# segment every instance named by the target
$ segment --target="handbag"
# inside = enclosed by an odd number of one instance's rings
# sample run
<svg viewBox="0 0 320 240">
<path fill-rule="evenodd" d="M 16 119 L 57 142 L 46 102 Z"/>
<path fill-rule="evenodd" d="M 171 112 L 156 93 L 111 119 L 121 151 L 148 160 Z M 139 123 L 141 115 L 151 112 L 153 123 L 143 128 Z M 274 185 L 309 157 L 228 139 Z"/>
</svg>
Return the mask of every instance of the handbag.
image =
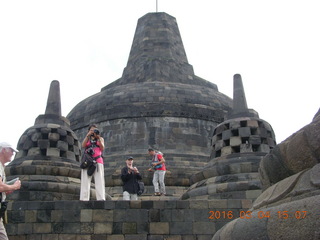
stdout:
<svg viewBox="0 0 320 240">
<path fill-rule="evenodd" d="M 138 196 L 142 195 L 143 192 L 144 194 L 144 182 L 142 181 L 138 181 L 138 190 L 137 195 L 140 195 Z"/>
<path fill-rule="evenodd" d="M 87 172 L 88 176 L 92 176 L 96 169 L 97 165 L 95 159 L 92 164 L 88 167 Z"/>
<path fill-rule="evenodd" d="M 85 151 L 82 156 L 80 167 L 80 168 L 85 169 L 87 169 L 87 172 L 88 176 L 92 176 L 95 171 L 97 166 L 96 159 L 100 158 L 100 156 L 94 157 L 93 157 L 88 153 Z"/>
<path fill-rule="evenodd" d="M 8 202 L 6 201 L 2 202 L 0 204 L 1 207 L 0 208 L 0 218 L 4 219 L 7 208 Z"/>
<path fill-rule="evenodd" d="M 89 167 L 93 164 L 94 158 L 89 154 L 85 151 L 83 154 L 81 159 L 80 168 L 85 169 Z"/>
</svg>

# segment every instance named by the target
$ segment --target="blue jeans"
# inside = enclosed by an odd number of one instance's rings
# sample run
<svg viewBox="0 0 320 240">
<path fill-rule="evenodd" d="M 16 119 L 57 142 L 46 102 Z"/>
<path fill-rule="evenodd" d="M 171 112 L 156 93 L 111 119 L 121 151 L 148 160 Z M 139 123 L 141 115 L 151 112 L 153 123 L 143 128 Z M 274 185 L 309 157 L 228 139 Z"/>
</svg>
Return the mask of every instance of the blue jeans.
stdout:
<svg viewBox="0 0 320 240">
<path fill-rule="evenodd" d="M 157 170 L 154 172 L 153 179 L 154 190 L 157 194 L 159 192 L 165 194 L 166 194 L 165 187 L 165 185 L 164 180 L 166 171 L 162 170 Z M 160 192 L 159 189 L 159 183 L 160 185 Z"/>
</svg>

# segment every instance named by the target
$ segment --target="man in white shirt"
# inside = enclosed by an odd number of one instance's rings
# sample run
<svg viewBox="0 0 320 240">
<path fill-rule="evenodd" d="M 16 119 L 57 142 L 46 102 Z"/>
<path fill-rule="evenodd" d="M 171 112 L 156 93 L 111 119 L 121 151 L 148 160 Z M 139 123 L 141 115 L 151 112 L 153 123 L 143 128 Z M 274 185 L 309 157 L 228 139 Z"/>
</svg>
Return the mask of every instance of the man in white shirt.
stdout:
<svg viewBox="0 0 320 240">
<path fill-rule="evenodd" d="M 1 216 L 0 223 L 0 240 L 8 240 L 7 234 L 4 226 L 3 221 L 4 214 L 6 210 L 7 203 L 5 202 L 6 198 L 6 194 L 14 191 L 20 189 L 21 185 L 20 179 L 16 181 L 11 185 L 6 184 L 6 178 L 4 168 L 5 168 L 5 164 L 10 162 L 15 152 L 19 151 L 13 147 L 9 143 L 5 142 L 1 142 L 0 145 L 0 195 L 1 199 L 0 218 Z"/>
</svg>

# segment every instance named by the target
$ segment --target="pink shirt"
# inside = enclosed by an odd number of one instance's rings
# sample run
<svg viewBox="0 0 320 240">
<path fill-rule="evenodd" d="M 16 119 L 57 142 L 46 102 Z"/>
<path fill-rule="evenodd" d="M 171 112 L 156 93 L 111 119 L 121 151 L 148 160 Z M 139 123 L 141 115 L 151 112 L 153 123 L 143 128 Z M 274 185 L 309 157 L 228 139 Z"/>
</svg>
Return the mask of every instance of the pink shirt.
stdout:
<svg viewBox="0 0 320 240">
<path fill-rule="evenodd" d="M 104 164 L 102 156 L 102 152 L 100 147 L 96 147 L 93 148 L 94 150 L 93 158 L 94 157 L 100 156 L 97 160 L 96 158 L 96 162 L 99 163 Z M 86 148 L 90 146 L 91 144 L 90 140 L 88 140 L 86 144 Z M 100 144 L 100 141 L 98 141 L 95 143 L 99 146 L 100 146 L 101 142 Z"/>
</svg>

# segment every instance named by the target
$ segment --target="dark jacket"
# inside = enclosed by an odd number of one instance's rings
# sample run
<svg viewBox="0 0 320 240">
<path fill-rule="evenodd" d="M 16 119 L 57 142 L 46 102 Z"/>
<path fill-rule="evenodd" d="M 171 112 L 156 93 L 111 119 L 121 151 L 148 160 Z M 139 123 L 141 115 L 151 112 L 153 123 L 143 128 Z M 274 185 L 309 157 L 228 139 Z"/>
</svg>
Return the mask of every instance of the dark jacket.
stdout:
<svg viewBox="0 0 320 240">
<path fill-rule="evenodd" d="M 136 174 L 132 173 L 128 173 L 128 167 L 123 167 L 121 171 L 121 178 L 123 182 L 123 191 L 126 191 L 130 193 L 131 194 L 137 194 L 139 186 L 137 181 L 142 179 L 142 177 L 140 173 Z"/>
</svg>

